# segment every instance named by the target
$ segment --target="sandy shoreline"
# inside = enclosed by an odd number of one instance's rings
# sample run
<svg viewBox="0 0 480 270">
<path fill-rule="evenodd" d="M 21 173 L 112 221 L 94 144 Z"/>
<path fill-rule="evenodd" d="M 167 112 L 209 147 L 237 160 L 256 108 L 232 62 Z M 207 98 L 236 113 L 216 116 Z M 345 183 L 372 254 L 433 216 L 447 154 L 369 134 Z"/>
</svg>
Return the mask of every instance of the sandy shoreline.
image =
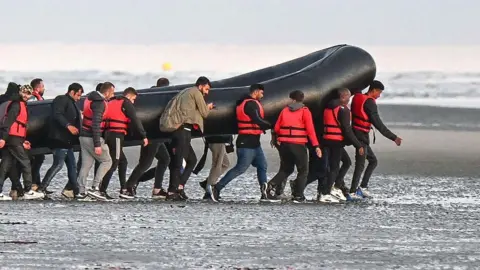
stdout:
<svg viewBox="0 0 480 270">
<path fill-rule="evenodd" d="M 372 147 L 378 158 L 379 164 L 376 170 L 376 174 L 395 175 L 406 175 L 429 176 L 442 177 L 440 176 L 461 177 L 476 177 L 478 174 L 478 164 L 480 164 L 480 146 L 476 144 L 478 133 L 470 131 L 454 131 L 432 130 L 417 129 L 413 130 L 409 129 L 393 129 L 391 130 L 404 139 L 402 146 L 398 147 L 391 141 L 387 140 L 377 132 L 377 138 L 376 142 Z M 278 156 L 276 150 L 272 149 L 269 144 L 270 136 L 268 133 L 262 137 L 262 144 L 268 160 L 268 173 L 274 173 L 278 170 L 279 164 Z M 129 147 L 125 149 L 129 163 L 129 167 L 133 168 L 138 161 L 139 150 L 138 147 Z M 193 143 L 198 159 L 202 155 L 203 147 L 203 142 L 199 139 L 195 139 Z M 354 159 L 354 154 L 353 147 L 347 147 L 348 151 L 352 159 Z M 204 171 L 209 169 L 211 156 L 209 155 Z M 230 154 L 230 160 L 234 165 L 236 158 L 235 154 Z M 353 172 L 352 168 L 349 172 L 349 174 Z"/>
</svg>

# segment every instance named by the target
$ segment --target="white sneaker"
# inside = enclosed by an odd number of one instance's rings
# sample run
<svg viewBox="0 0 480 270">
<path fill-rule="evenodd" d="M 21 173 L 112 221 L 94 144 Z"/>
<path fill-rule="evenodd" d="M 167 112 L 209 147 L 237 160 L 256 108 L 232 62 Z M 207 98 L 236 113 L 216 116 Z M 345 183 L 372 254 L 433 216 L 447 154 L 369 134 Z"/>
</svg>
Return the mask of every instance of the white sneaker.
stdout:
<svg viewBox="0 0 480 270">
<path fill-rule="evenodd" d="M 326 195 L 323 195 L 323 193 L 320 197 L 320 202 L 333 203 L 339 203 L 339 200 L 331 195 L 330 194 Z"/>
<path fill-rule="evenodd" d="M 13 199 L 9 196 L 7 195 L 5 195 L 2 193 L 0 193 L 0 201 L 9 201 Z"/>
<path fill-rule="evenodd" d="M 372 193 L 367 189 L 369 188 L 359 188 L 359 189 L 365 198 L 367 198 L 372 197 Z"/>
<path fill-rule="evenodd" d="M 24 194 L 24 199 L 26 200 L 43 199 L 45 195 L 43 192 L 39 192 L 31 190 Z"/>
<path fill-rule="evenodd" d="M 347 200 L 343 193 L 340 189 L 333 187 L 331 190 L 330 196 L 331 195 L 336 198 L 340 201 L 345 201 Z"/>
</svg>

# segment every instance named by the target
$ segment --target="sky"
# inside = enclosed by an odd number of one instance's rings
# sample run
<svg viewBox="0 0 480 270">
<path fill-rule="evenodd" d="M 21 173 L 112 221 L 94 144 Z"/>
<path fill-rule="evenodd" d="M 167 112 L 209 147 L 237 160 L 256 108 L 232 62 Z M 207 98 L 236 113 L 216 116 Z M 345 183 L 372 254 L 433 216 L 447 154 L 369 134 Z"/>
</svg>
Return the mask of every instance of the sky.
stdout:
<svg viewBox="0 0 480 270">
<path fill-rule="evenodd" d="M 79 1 L 61 0 L 0 0 L 0 9 L 2 13 L 0 17 L 0 43 L 42 43 L 49 42 L 72 43 L 135 44 L 139 45 L 177 43 L 193 44 L 198 43 L 237 44 L 337 44 L 341 43 L 382 46 L 480 45 L 480 38 L 478 34 L 480 1 L 470 0 L 399 0 L 344 0 L 340 1 L 304 0 L 110 0 L 83 0 Z"/>
</svg>

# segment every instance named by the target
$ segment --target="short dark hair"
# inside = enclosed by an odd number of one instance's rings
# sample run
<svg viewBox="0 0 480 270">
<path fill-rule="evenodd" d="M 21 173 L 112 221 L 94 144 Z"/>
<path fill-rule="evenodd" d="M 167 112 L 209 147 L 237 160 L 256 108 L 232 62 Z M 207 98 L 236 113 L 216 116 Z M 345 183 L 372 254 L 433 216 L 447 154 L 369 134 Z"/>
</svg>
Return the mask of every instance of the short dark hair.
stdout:
<svg viewBox="0 0 480 270">
<path fill-rule="evenodd" d="M 383 91 L 384 90 L 384 86 L 380 81 L 376 80 L 374 80 L 370 85 L 368 91 L 370 91 L 374 89 L 378 89 Z"/>
<path fill-rule="evenodd" d="M 104 83 L 98 83 L 96 87 L 96 91 L 99 92 L 103 84 Z"/>
<path fill-rule="evenodd" d="M 123 91 L 123 95 L 125 96 L 131 94 L 137 96 L 138 94 L 138 93 L 133 87 L 129 87 L 127 88 Z"/>
<path fill-rule="evenodd" d="M 203 76 L 202 76 L 198 78 L 195 84 L 197 87 L 201 85 L 206 85 L 208 84 L 211 88 L 211 83 L 209 79 L 207 77 Z"/>
<path fill-rule="evenodd" d="M 256 83 L 258 84 L 252 84 L 249 89 L 249 92 L 252 93 L 257 90 L 264 90 L 264 86 L 262 84 Z"/>
<path fill-rule="evenodd" d="M 296 90 L 291 92 L 290 91 L 289 98 L 295 100 L 297 102 L 303 102 L 304 98 L 304 94 L 303 92 L 299 90 Z"/>
<path fill-rule="evenodd" d="M 80 90 L 83 94 L 83 88 L 81 84 L 77 83 L 73 83 L 68 86 L 68 90 L 67 93 L 72 92 L 70 91 L 74 91 L 74 93 L 78 93 Z"/>
<path fill-rule="evenodd" d="M 34 89 L 38 86 L 43 82 L 43 80 L 39 78 L 36 78 L 32 80 L 30 84 L 30 86 Z"/>
<path fill-rule="evenodd" d="M 113 83 L 109 82 L 104 82 L 101 87 L 99 92 L 103 94 L 107 92 L 110 88 L 114 88 L 115 86 L 114 87 Z"/>
<path fill-rule="evenodd" d="M 156 85 L 156 87 L 160 87 L 169 86 L 170 83 L 168 79 L 164 77 L 162 77 L 158 79 Z"/>
</svg>

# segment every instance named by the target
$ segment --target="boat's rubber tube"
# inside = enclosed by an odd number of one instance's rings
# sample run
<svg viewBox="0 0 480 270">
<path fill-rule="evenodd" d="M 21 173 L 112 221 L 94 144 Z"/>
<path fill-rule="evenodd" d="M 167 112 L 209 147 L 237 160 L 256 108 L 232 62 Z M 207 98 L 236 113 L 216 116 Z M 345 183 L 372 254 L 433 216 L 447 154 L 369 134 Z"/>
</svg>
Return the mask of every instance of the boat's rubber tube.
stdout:
<svg viewBox="0 0 480 270">
<path fill-rule="evenodd" d="M 253 72 L 235 77 L 237 82 L 246 86 L 234 87 L 212 88 L 207 98 L 207 102 L 214 102 L 216 106 L 205 121 L 205 130 L 204 135 L 229 134 L 237 134 L 235 115 L 236 101 L 248 93 L 249 84 L 260 82 L 265 85 L 264 98 L 261 102 L 264 106 L 266 119 L 272 123 L 276 121 L 279 113 L 289 102 L 289 91 L 300 90 L 305 93 L 305 103 L 311 110 L 314 117 L 320 116 L 323 112 L 323 107 L 335 88 L 346 87 L 354 91 L 364 89 L 375 78 L 376 70 L 375 62 L 370 54 L 358 47 L 343 45 L 337 47 L 327 55 L 324 49 L 296 59 L 296 61 L 301 62 L 301 66 L 296 63 L 282 64 L 287 69 L 294 66 L 289 72 L 275 71 L 279 65 L 261 70 L 261 77 L 266 78 L 278 74 L 283 75 L 265 80 L 250 79 L 257 75 Z M 159 118 L 169 100 L 187 85 L 167 87 L 172 91 L 165 90 L 152 92 L 145 92 L 138 96 L 135 103 L 137 114 L 144 126 L 149 138 L 153 140 L 166 140 L 170 135 L 159 131 Z M 29 103 L 30 117 L 28 131 L 28 138 L 32 144 L 34 153 L 47 153 L 47 133 L 51 101 Z M 126 146 L 140 144 L 139 137 L 134 134 L 126 136 Z M 78 104 L 83 109 L 83 99 Z M 245 75 L 245 83 L 240 79 Z M 271 73 L 267 72 L 271 68 Z"/>
</svg>

